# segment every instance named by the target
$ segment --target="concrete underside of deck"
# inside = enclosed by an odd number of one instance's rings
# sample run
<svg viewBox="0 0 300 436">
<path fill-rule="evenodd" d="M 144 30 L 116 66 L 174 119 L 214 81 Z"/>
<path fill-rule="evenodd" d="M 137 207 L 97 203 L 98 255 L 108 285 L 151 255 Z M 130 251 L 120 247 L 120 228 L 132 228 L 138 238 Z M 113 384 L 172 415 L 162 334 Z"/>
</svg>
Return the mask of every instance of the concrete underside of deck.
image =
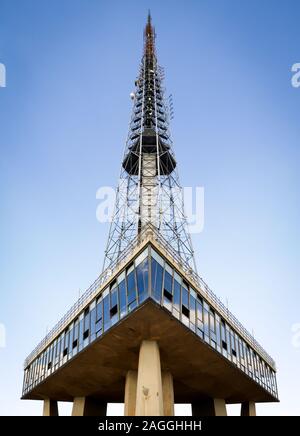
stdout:
<svg viewBox="0 0 300 436">
<path fill-rule="evenodd" d="M 140 346 L 143 340 L 156 340 L 159 346 L 162 371 L 168 371 L 173 375 L 175 403 L 189 403 L 210 398 L 223 398 L 228 403 L 242 403 L 247 401 L 262 402 L 272 402 L 279 401 L 246 375 L 234 365 L 207 344 L 164 309 L 151 300 L 147 300 L 144 304 L 108 330 L 105 334 L 87 347 L 22 398 L 40 400 L 48 398 L 59 401 L 72 401 L 76 397 L 84 397 L 88 396 L 106 402 L 124 402 L 125 381 L 128 370 L 137 370 Z"/>
</svg>

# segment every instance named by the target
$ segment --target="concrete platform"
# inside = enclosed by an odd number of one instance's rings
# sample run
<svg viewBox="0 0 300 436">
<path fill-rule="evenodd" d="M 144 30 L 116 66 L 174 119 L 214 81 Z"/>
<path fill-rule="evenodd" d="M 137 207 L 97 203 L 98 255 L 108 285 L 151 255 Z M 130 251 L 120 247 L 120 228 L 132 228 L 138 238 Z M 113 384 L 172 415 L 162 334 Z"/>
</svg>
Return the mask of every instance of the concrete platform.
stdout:
<svg viewBox="0 0 300 436">
<path fill-rule="evenodd" d="M 102 336 L 74 357 L 22 398 L 40 400 L 47 398 L 59 401 L 72 401 L 76 397 L 83 397 L 88 396 L 106 402 L 124 402 L 125 377 L 128 370 L 137 370 L 140 344 L 145 339 L 157 340 L 160 350 L 162 371 L 169 371 L 173 375 L 175 403 L 188 403 L 208 398 L 224 398 L 226 403 L 261 402 L 274 402 L 278 400 L 229 361 L 212 348 L 163 308 L 156 304 L 153 300 L 149 299 L 145 303 L 112 327 Z"/>
</svg>

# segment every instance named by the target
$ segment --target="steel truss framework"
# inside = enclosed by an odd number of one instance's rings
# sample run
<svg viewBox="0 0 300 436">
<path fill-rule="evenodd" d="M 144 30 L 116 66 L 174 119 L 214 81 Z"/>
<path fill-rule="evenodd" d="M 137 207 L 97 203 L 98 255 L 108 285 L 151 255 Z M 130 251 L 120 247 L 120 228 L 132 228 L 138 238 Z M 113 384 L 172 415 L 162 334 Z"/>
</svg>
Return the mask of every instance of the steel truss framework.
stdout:
<svg viewBox="0 0 300 436">
<path fill-rule="evenodd" d="M 169 129 L 169 112 L 164 93 L 163 83 L 164 72 L 157 62 L 155 46 L 155 31 L 149 14 L 147 23 L 144 33 L 144 51 L 138 77 L 135 83 L 135 92 L 132 96 L 134 101 L 128 136 L 126 143 L 116 195 L 115 207 L 111 222 L 103 266 L 103 270 L 118 260 L 124 250 L 148 223 L 154 226 L 179 255 L 192 269 L 196 270 L 192 245 L 184 212 L 183 192 L 179 180 L 176 161 L 172 147 L 172 142 Z"/>
</svg>

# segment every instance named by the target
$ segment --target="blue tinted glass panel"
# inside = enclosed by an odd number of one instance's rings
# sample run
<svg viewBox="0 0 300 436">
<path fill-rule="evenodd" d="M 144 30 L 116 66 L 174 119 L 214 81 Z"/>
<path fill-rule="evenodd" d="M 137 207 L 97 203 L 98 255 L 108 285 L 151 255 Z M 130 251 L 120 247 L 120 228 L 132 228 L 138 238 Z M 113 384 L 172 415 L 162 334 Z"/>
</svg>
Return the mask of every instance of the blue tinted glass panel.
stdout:
<svg viewBox="0 0 300 436">
<path fill-rule="evenodd" d="M 204 310 L 204 331 L 205 335 L 209 336 L 209 314 L 207 310 Z"/>
<path fill-rule="evenodd" d="M 125 278 L 119 285 L 119 293 L 120 315 L 121 317 L 125 315 L 127 311 L 126 308 L 126 293 Z"/>
<path fill-rule="evenodd" d="M 82 319 L 79 323 L 79 350 L 83 349 L 82 348 L 83 340 L 84 324 L 84 320 Z"/>
<path fill-rule="evenodd" d="M 135 271 L 132 271 L 127 277 L 127 288 L 128 306 L 130 306 L 136 299 L 136 292 L 135 275 Z"/>
<path fill-rule="evenodd" d="M 220 328 L 220 324 L 218 320 L 216 323 L 216 333 L 217 345 L 220 346 L 221 346 L 221 341 Z"/>
<path fill-rule="evenodd" d="M 111 306 L 112 308 L 118 304 L 118 291 L 116 287 L 115 289 L 111 291 Z"/>
<path fill-rule="evenodd" d="M 157 302 L 161 302 L 162 289 L 163 269 L 161 265 L 152 258 L 151 263 L 151 269 L 152 267 L 151 276 L 151 283 L 152 295 Z"/>
<path fill-rule="evenodd" d="M 102 320 L 103 314 L 103 307 L 102 300 L 98 302 L 96 306 L 96 321 Z"/>
<path fill-rule="evenodd" d="M 197 310 L 197 319 L 201 321 L 203 321 L 203 307 L 202 303 L 197 300 L 196 306 Z"/>
<path fill-rule="evenodd" d="M 95 328 L 96 336 L 97 336 L 101 335 L 103 326 L 103 304 L 102 299 L 100 302 L 99 300 L 96 306 L 96 319 Z"/>
<path fill-rule="evenodd" d="M 190 320 L 194 325 L 196 322 L 196 301 L 194 297 L 190 296 Z"/>
<path fill-rule="evenodd" d="M 77 339 L 78 339 L 78 321 L 79 320 L 75 321 L 75 323 L 73 327 L 73 341 Z"/>
<path fill-rule="evenodd" d="M 111 320 L 110 313 L 110 295 L 107 295 L 103 300 L 103 311 L 104 327 L 104 331 L 106 331 L 110 326 L 110 318 Z"/>
<path fill-rule="evenodd" d="M 139 299 L 139 303 L 140 303 L 145 300 L 148 294 L 148 279 L 149 275 L 148 266 L 148 259 L 145 259 L 142 263 L 138 265 L 136 269 L 137 279 L 137 284 Z"/>
<path fill-rule="evenodd" d="M 186 288 L 182 287 L 182 305 L 183 305 L 187 308 L 189 308 L 189 297 L 188 292 Z"/>
<path fill-rule="evenodd" d="M 70 332 L 69 330 L 65 333 L 64 344 L 64 349 L 68 349 L 69 347 L 69 340 L 70 336 Z"/>
<path fill-rule="evenodd" d="M 112 291 L 111 292 L 111 303 L 110 307 L 111 325 L 112 325 L 118 321 L 119 320 L 118 303 L 118 288 L 116 288 Z"/>
<path fill-rule="evenodd" d="M 165 270 L 164 283 L 164 289 L 168 291 L 171 295 L 172 293 L 172 276 L 166 271 Z"/>
<path fill-rule="evenodd" d="M 180 295 L 181 287 L 177 280 L 174 280 L 174 303 L 173 303 L 175 308 L 179 311 L 180 311 Z"/>
<path fill-rule="evenodd" d="M 90 321 L 90 314 L 88 310 L 85 312 L 84 323 L 84 331 L 88 330 L 90 326 L 89 327 Z"/>
<path fill-rule="evenodd" d="M 95 307 L 91 310 L 90 319 L 90 324 L 91 336 L 91 340 L 93 340 L 95 336 L 96 330 L 96 307 Z"/>
</svg>

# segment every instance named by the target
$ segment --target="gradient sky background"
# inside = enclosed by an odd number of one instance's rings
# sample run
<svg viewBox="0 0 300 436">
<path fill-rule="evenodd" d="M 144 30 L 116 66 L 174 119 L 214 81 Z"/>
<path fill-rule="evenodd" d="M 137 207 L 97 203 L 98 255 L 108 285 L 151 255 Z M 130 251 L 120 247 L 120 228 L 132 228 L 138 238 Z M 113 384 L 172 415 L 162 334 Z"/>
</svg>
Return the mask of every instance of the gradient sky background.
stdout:
<svg viewBox="0 0 300 436">
<path fill-rule="evenodd" d="M 148 8 L 151 10 L 158 37 L 157 44 L 159 61 L 165 67 L 167 93 L 173 93 L 175 116 L 171 126 L 182 184 L 186 186 L 205 186 L 205 227 L 202 233 L 193 237 L 199 272 L 219 297 L 229 301 L 229 307 L 277 361 L 280 404 L 257 405 L 257 414 L 300 414 L 300 349 L 292 345 L 292 325 L 300 322 L 299 255 L 299 192 L 299 135 L 300 89 L 291 87 L 291 66 L 300 60 L 299 1 L 233 0 L 162 1 L 40 0 L 0 0 L 0 60 L 7 68 L 7 88 L 0 88 L 0 187 L 1 191 L 0 238 L 0 322 L 6 326 L 7 345 L 0 349 L 0 415 L 41 414 L 42 402 L 20 401 L 24 358 L 97 276 L 101 268 L 108 227 L 96 221 L 96 190 L 102 186 L 115 186 L 117 179 L 132 106 L 129 95 L 133 88 L 142 52 L 142 34 Z M 110 408 L 110 413 L 117 413 L 121 408 Z M 230 413 L 237 413 L 237 407 L 230 407 Z M 61 409 L 67 413 L 71 406 Z"/>
</svg>

